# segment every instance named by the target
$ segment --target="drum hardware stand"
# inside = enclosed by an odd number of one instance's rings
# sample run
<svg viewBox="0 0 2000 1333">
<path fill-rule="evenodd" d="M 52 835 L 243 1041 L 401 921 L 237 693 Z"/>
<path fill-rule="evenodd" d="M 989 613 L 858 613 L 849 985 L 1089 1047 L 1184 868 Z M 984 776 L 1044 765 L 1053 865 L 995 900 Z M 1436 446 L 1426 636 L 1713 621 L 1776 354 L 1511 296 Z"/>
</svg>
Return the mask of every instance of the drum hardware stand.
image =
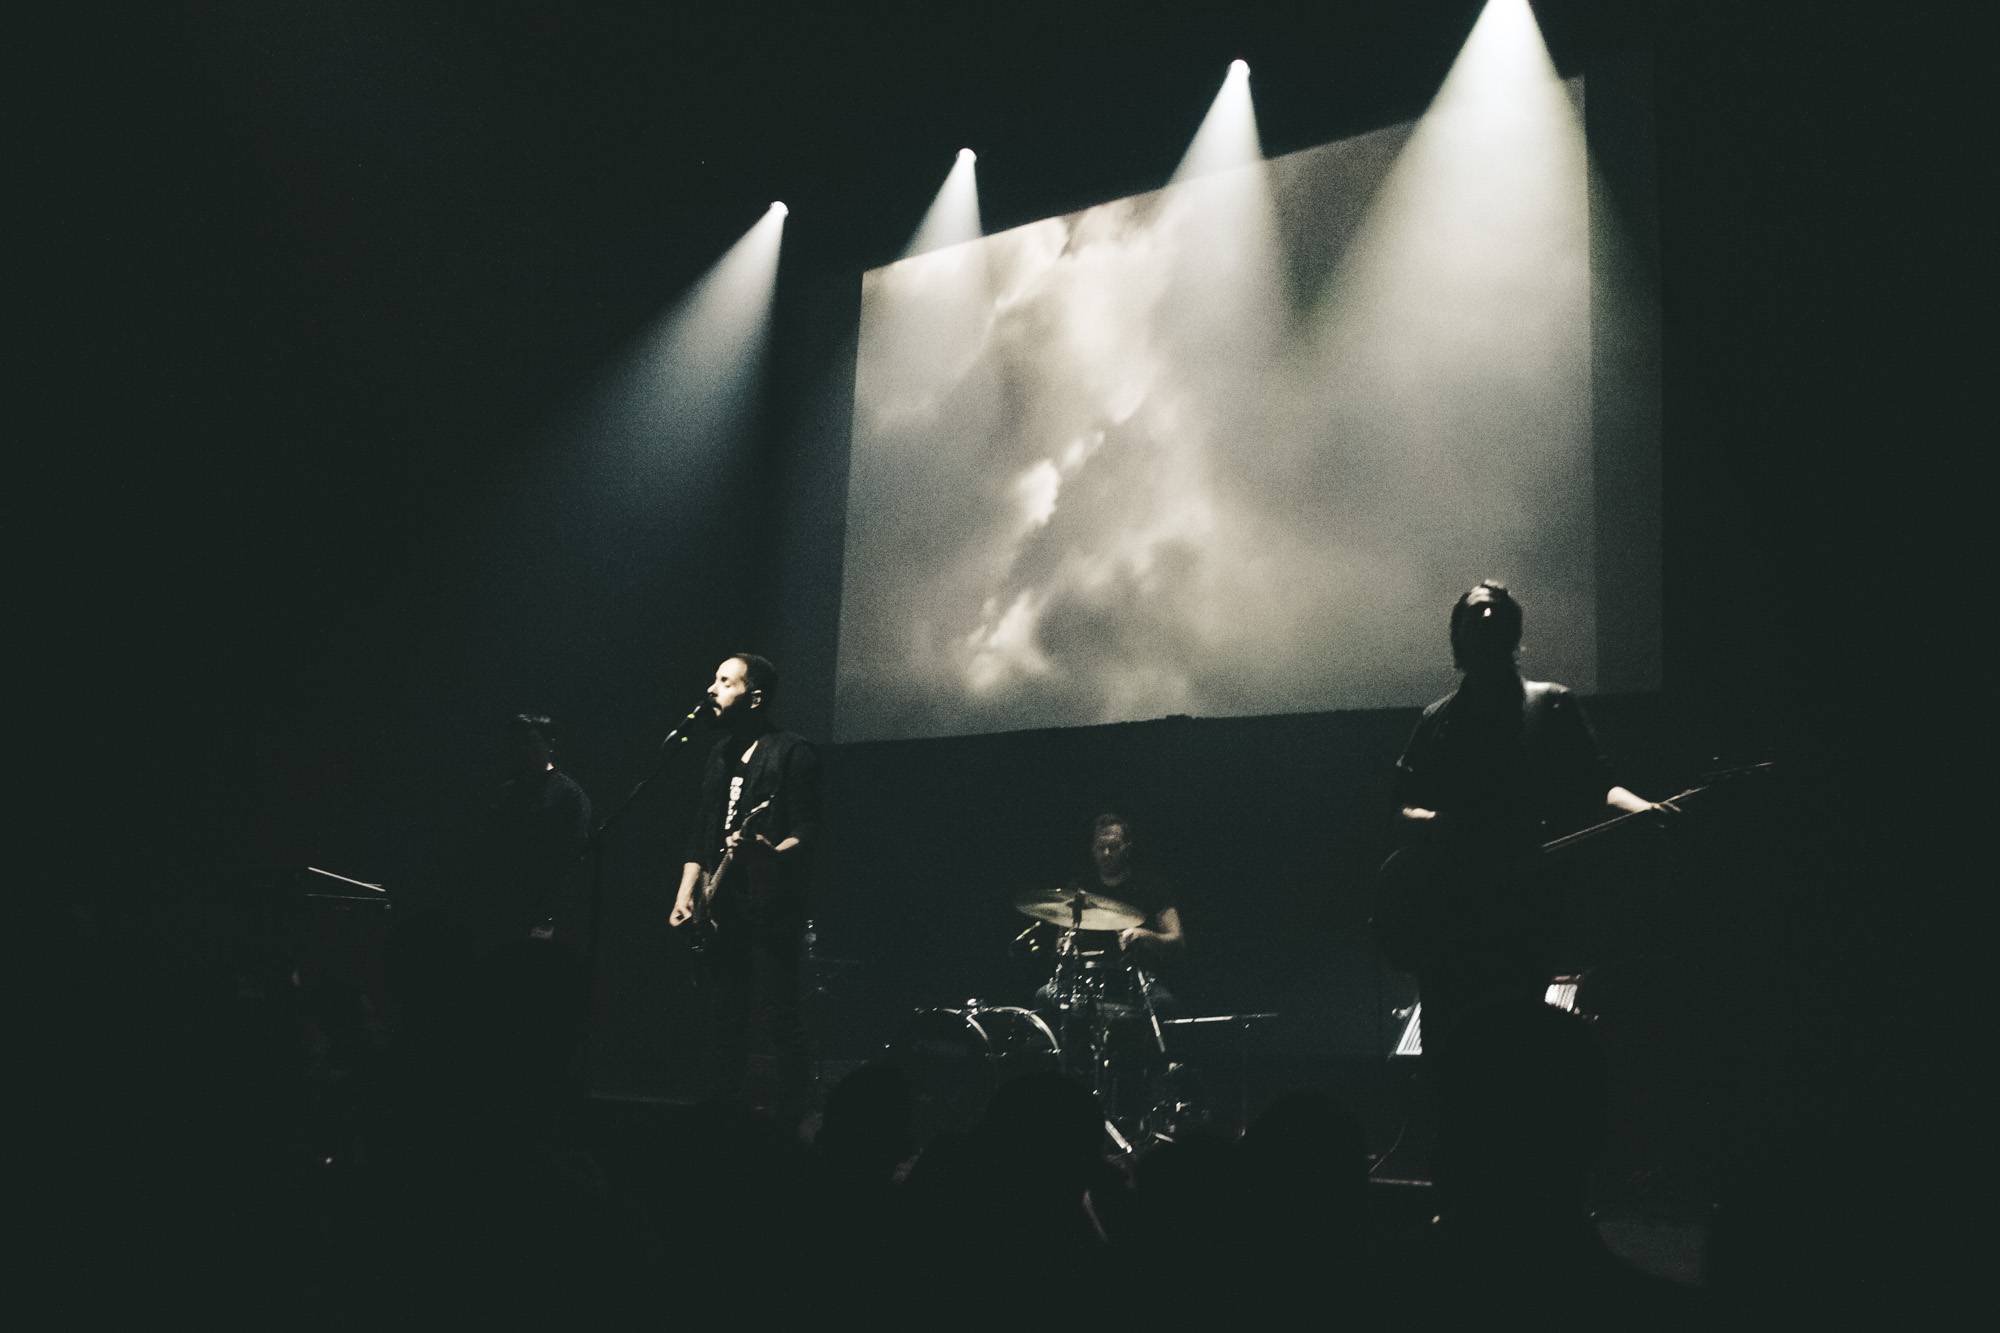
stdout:
<svg viewBox="0 0 2000 1333">
<path fill-rule="evenodd" d="M 800 1003 L 802 1024 L 815 1039 L 828 988 L 827 978 L 818 949 L 816 924 L 813 918 L 806 917 L 800 937 Z M 812 1097 L 818 1105 L 823 1077 L 821 1058 L 812 1060 Z M 812 1048 L 816 1057 L 823 1051 L 824 1041 L 813 1040 Z"/>
<path fill-rule="evenodd" d="M 1174 1018 L 1162 1021 L 1162 1026 L 1193 1027 L 1204 1025 L 1225 1024 L 1236 1033 L 1237 1077 L 1237 1132 L 1239 1136 L 1248 1127 L 1248 1095 L 1249 1039 L 1255 1025 L 1260 1022 L 1276 1019 L 1279 1014 L 1267 1011 Z"/>
<path fill-rule="evenodd" d="M 1058 945 L 1057 975 L 1055 993 L 1062 1015 L 1059 1061 L 1064 1073 L 1076 1073 L 1071 1067 L 1071 1053 L 1074 1049 L 1074 1015 L 1079 1004 L 1083 999 L 1080 973 L 1081 957 L 1076 939 L 1082 916 L 1082 901 L 1080 897 L 1071 903 L 1072 924 L 1065 929 Z M 1096 1043 L 1092 1040 L 1092 1093 L 1096 1091 L 1095 1049 Z"/>
<path fill-rule="evenodd" d="M 1090 995 L 1082 977 L 1082 955 L 1077 941 L 1083 909 L 1081 896 L 1072 904 L 1072 924 L 1064 929 L 1057 946 L 1057 973 L 1053 990 L 1062 1013 L 1058 1054 L 1059 1068 L 1072 1077 L 1082 1072 L 1073 1066 L 1072 1053 L 1078 1050 L 1075 1038 L 1078 1011 L 1087 1007 L 1083 1029 L 1087 1038 L 1084 1044 L 1089 1061 L 1088 1084 L 1102 1111 L 1105 1097 L 1104 1078 L 1107 1059 L 1108 1035 L 1095 997 Z M 1103 1118 L 1104 1131 L 1118 1154 L 1129 1155 L 1136 1149 L 1107 1113 Z"/>
<path fill-rule="evenodd" d="M 1143 966 L 1133 963 L 1133 970 L 1137 979 L 1145 1015 L 1157 1050 L 1162 1055 L 1167 1054 L 1163 1028 L 1154 1001 L 1154 980 Z"/>
</svg>

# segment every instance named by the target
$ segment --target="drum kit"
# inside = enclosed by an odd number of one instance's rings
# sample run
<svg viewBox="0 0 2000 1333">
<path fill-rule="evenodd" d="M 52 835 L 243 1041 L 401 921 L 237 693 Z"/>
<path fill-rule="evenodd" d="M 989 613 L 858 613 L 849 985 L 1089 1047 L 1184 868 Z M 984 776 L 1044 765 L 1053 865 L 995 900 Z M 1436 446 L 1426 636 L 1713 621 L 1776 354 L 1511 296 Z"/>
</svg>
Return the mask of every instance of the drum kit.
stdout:
<svg viewBox="0 0 2000 1333">
<path fill-rule="evenodd" d="M 1052 947 L 1035 950 L 1054 954 L 1052 973 L 1036 992 L 1037 1008 L 988 1004 L 972 997 L 959 1006 L 919 1010 L 895 1052 L 910 1074 L 928 1130 L 967 1128 L 999 1083 L 1029 1072 L 1061 1072 L 1089 1086 L 1105 1110 L 1107 1135 L 1116 1147 L 1129 1152 L 1141 1138 L 1167 1138 L 1192 1109 L 1178 1096 L 1157 1001 L 1162 996 L 1157 980 L 1115 941 L 1116 933 L 1145 923 L 1144 910 L 1105 894 L 1067 887 L 1023 891 L 1012 900 L 1016 911 L 1056 930 Z"/>
</svg>

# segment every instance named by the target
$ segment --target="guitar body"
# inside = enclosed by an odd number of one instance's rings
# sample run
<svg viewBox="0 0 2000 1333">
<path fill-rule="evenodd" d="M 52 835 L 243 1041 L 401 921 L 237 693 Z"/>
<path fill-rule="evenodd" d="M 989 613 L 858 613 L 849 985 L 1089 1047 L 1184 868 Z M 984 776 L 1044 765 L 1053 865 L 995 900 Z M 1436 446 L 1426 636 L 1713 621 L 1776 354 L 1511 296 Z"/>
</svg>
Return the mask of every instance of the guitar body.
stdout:
<svg viewBox="0 0 2000 1333">
<path fill-rule="evenodd" d="M 709 952 L 717 945 L 719 932 L 714 913 L 716 897 L 736 857 L 738 845 L 732 844 L 725 846 L 714 869 L 703 874 L 693 896 L 691 915 L 681 928 L 689 949 L 698 954 Z M 759 803 L 746 814 L 738 830 L 739 835 L 746 833 L 756 819 L 773 804 L 774 796 Z"/>
</svg>

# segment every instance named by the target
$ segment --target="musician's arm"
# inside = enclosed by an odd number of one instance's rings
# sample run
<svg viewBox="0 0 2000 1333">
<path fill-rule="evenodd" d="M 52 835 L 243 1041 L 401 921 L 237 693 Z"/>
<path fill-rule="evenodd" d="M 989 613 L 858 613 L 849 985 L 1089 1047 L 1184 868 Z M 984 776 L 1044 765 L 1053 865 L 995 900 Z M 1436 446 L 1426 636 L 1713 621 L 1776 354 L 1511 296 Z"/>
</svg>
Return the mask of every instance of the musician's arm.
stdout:
<svg viewBox="0 0 2000 1333">
<path fill-rule="evenodd" d="M 704 814 L 718 808 L 723 779 L 723 746 L 719 742 L 709 753 L 698 790 L 696 810 L 683 845 L 683 870 L 669 918 L 669 925 L 678 926 L 692 916 L 695 891 L 706 868 L 701 858 L 715 855 L 715 849 L 706 842 L 715 835 Z"/>
<path fill-rule="evenodd" d="M 774 843 L 767 837 L 758 837 L 776 854 L 786 854 L 814 840 L 820 816 L 820 788 L 817 756 L 809 744 L 801 742 L 793 746 L 786 758 L 782 782 L 793 825 L 785 835 Z"/>
<path fill-rule="evenodd" d="M 1119 934 L 1119 943 L 1122 949 L 1140 946 L 1149 951 L 1177 951 L 1184 947 L 1185 939 L 1180 915 L 1176 906 L 1169 906 L 1160 910 L 1155 917 L 1156 927 L 1149 927 L 1144 925 L 1128 928 Z"/>
<path fill-rule="evenodd" d="M 692 825 L 683 855 L 683 869 L 669 918 L 669 926 L 680 926 L 693 915 L 696 888 L 705 870 L 704 866 L 698 858 L 701 854 L 697 846 L 705 823 L 698 813 Z M 705 775 L 702 794 L 702 807 L 707 805 L 709 783 Z"/>
<path fill-rule="evenodd" d="M 678 926 L 692 915 L 695 890 L 704 869 L 699 862 L 689 861 L 683 865 L 683 872 L 669 920 L 669 925 Z"/>
<path fill-rule="evenodd" d="M 1394 798 L 1398 809 L 1397 823 L 1399 835 L 1405 841 L 1435 834 L 1438 830 L 1439 813 L 1434 804 L 1435 797 L 1434 784 L 1425 777 L 1429 766 L 1426 758 L 1432 745 L 1432 712 L 1427 710 L 1396 766 Z"/>
<path fill-rule="evenodd" d="M 1569 691 L 1557 687 L 1549 705 L 1560 723 L 1556 730 L 1561 752 L 1567 755 L 1567 763 L 1575 766 L 1581 795 L 1595 785 L 1602 784 L 1604 807 L 1619 814 L 1654 812 L 1669 814 L 1678 813 L 1678 808 L 1669 803 L 1654 803 L 1623 786 L 1610 782 L 1609 766 L 1581 705 Z"/>
</svg>

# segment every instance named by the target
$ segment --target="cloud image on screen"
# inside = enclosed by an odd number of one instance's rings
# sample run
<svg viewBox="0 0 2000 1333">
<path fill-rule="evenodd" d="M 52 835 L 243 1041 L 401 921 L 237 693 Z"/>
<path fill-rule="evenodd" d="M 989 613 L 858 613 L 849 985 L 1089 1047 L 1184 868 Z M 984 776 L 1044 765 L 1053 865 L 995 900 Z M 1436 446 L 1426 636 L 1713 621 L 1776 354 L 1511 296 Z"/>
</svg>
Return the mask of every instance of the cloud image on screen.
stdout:
<svg viewBox="0 0 2000 1333">
<path fill-rule="evenodd" d="M 1596 681 L 1589 217 L 1579 82 L 1551 83 L 1548 97 L 1502 108 L 1441 98 L 1422 119 L 904 260 L 863 275 L 837 673 L 836 732 L 842 741 L 937 736 L 1190 715 L 1229 716 L 1409 705 L 1433 699 L 1452 679 L 1444 624 L 1453 597 L 1482 576 L 1506 578 L 1528 610 L 1523 670 L 1588 690 Z"/>
</svg>

